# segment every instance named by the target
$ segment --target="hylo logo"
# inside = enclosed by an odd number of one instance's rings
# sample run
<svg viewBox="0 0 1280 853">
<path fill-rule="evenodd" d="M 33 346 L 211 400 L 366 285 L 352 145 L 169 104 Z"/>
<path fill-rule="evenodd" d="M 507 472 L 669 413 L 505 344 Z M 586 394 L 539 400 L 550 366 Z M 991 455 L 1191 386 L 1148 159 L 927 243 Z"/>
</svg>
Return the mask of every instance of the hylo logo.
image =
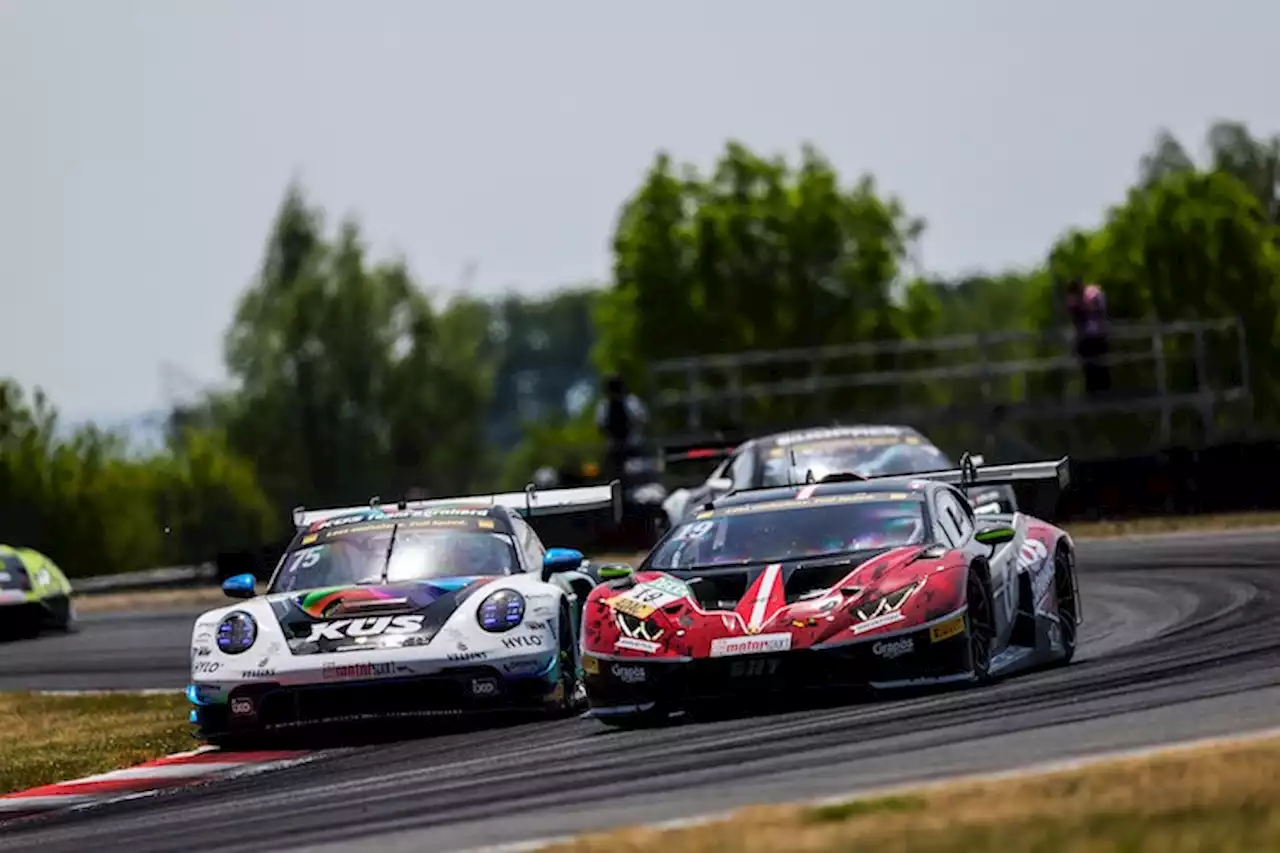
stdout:
<svg viewBox="0 0 1280 853">
<path fill-rule="evenodd" d="M 503 640 L 505 646 L 509 648 L 526 647 L 539 647 L 543 645 L 543 637 L 535 634 L 521 636 L 507 637 Z"/>
<path fill-rule="evenodd" d="M 420 615 L 403 615 L 392 617 L 388 616 L 338 620 L 330 622 L 321 622 L 313 624 L 306 642 L 316 642 L 320 640 L 340 641 L 347 638 L 377 636 L 385 633 L 398 634 L 410 634 L 422 630 L 424 617 Z"/>
</svg>

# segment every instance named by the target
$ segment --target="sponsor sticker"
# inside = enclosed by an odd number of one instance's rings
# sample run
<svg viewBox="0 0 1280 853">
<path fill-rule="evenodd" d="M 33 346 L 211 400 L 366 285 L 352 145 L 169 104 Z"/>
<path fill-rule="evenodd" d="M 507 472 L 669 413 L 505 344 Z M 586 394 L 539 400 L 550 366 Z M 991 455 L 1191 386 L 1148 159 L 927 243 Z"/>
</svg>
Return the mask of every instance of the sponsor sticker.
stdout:
<svg viewBox="0 0 1280 853">
<path fill-rule="evenodd" d="M 369 637 L 385 634 L 411 634 L 422 630 L 424 615 L 402 615 L 393 617 L 389 616 L 346 619 L 327 622 L 318 622 L 311 625 L 311 633 L 306 639 L 307 643 L 321 640 L 340 641 L 347 638 Z"/>
<path fill-rule="evenodd" d="M 233 699 L 230 704 L 231 715 L 238 717 L 253 717 L 256 713 L 252 699 L 242 697 Z"/>
<path fill-rule="evenodd" d="M 618 664 L 614 664 L 610 669 L 611 674 L 616 678 L 625 683 L 632 684 L 641 683 L 645 681 L 646 675 L 644 668 L 640 666 L 633 666 Z"/>
<path fill-rule="evenodd" d="M 218 671 L 222 666 L 221 662 L 213 661 L 198 661 L 193 664 L 193 672 L 210 674 Z"/>
<path fill-rule="evenodd" d="M 879 657 L 891 660 L 913 652 L 915 648 L 914 640 L 909 637 L 894 641 L 878 641 L 872 647 L 872 653 Z"/>
<path fill-rule="evenodd" d="M 598 675 L 600 671 L 600 663 L 599 659 L 588 655 L 583 657 L 582 662 L 583 671 L 588 674 L 594 675 Z"/>
<path fill-rule="evenodd" d="M 489 696 L 496 695 L 498 691 L 498 686 L 496 680 L 492 679 L 477 679 L 472 681 L 472 694 L 476 696 Z"/>
<path fill-rule="evenodd" d="M 790 633 L 777 633 L 775 634 L 764 634 L 746 637 L 717 638 L 711 642 L 710 657 L 717 657 L 785 651 L 791 649 L 792 637 Z"/>
<path fill-rule="evenodd" d="M 662 575 L 653 579 L 644 582 L 642 585 L 648 587 L 658 590 L 669 596 L 676 598 L 682 598 L 687 596 L 689 592 L 689 588 L 684 582 L 672 577 L 666 575 Z"/>
<path fill-rule="evenodd" d="M 941 642 L 964 632 L 964 621 L 963 616 L 957 616 L 951 619 L 933 626 L 930 629 L 930 638 L 933 643 Z"/>
<path fill-rule="evenodd" d="M 387 662 L 374 664 L 370 663 L 340 664 L 326 663 L 322 668 L 322 676 L 324 680 L 339 680 L 376 677 L 391 675 L 396 673 L 398 668 L 395 663 Z"/>
<path fill-rule="evenodd" d="M 648 653 L 654 653 L 660 650 L 662 646 L 660 643 L 637 639 L 623 636 L 617 639 L 615 643 L 615 648 L 633 650 Z"/>
<path fill-rule="evenodd" d="M 276 676 L 277 672 L 271 669 L 253 669 L 241 671 L 240 676 L 244 678 L 270 678 Z"/>
<path fill-rule="evenodd" d="M 861 634 L 904 620 L 905 616 L 901 613 L 895 611 L 876 617 L 853 626 L 852 630 L 854 634 Z"/>
<path fill-rule="evenodd" d="M 646 619 L 656 611 L 656 607 L 650 604 L 642 602 L 624 595 L 611 598 L 606 601 L 607 605 L 618 611 L 642 620 Z"/>
<path fill-rule="evenodd" d="M 453 652 L 446 655 L 447 660 L 459 662 L 485 660 L 488 656 L 486 651 L 469 651 L 467 652 Z"/>
<path fill-rule="evenodd" d="M 544 642 L 544 638 L 540 635 L 534 634 L 504 637 L 503 644 L 508 648 L 534 648 L 543 646 Z"/>
</svg>

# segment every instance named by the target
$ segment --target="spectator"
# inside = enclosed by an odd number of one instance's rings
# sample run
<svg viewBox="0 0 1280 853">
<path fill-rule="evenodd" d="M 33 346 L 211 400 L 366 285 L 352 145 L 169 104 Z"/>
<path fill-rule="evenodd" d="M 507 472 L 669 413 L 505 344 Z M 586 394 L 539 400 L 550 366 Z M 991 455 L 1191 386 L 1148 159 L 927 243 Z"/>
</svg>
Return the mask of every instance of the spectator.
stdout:
<svg viewBox="0 0 1280 853">
<path fill-rule="evenodd" d="M 1094 284 L 1082 285 L 1081 279 L 1073 278 L 1068 282 L 1066 290 L 1067 298 L 1066 306 L 1075 330 L 1076 352 L 1082 363 L 1087 395 L 1091 397 L 1106 393 L 1110 389 L 1108 324 L 1105 295 L 1100 287 Z"/>
<path fill-rule="evenodd" d="M 605 398 L 597 405 L 596 418 L 597 426 L 606 441 L 606 455 L 605 474 L 610 479 L 624 479 L 626 459 L 637 452 L 642 445 L 642 431 L 647 419 L 647 414 L 643 405 L 635 395 L 628 393 L 625 383 L 620 376 L 609 376 L 605 383 Z"/>
</svg>

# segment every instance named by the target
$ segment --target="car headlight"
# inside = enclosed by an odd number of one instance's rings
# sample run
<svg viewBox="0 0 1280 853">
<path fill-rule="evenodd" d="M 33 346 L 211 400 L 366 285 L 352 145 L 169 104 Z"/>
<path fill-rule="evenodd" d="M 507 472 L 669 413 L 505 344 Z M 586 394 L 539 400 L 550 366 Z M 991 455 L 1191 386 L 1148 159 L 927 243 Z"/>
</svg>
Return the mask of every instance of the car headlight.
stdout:
<svg viewBox="0 0 1280 853">
<path fill-rule="evenodd" d="M 216 643 L 220 651 L 226 654 L 233 655 L 245 652 L 254 644 L 257 636 L 257 624 L 251 615 L 242 611 L 235 611 L 226 616 L 218 626 L 216 634 Z"/>
<path fill-rule="evenodd" d="M 854 606 L 851 610 L 854 616 L 863 621 L 869 621 L 899 611 L 907 599 L 926 584 L 928 576 L 925 577 L 890 592 L 865 601 Z"/>
<path fill-rule="evenodd" d="M 507 631 L 520 625 L 525 614 L 526 603 L 522 595 L 514 590 L 504 589 L 493 593 L 482 601 L 478 610 L 477 617 L 480 627 L 489 632 L 498 633 Z"/>
</svg>

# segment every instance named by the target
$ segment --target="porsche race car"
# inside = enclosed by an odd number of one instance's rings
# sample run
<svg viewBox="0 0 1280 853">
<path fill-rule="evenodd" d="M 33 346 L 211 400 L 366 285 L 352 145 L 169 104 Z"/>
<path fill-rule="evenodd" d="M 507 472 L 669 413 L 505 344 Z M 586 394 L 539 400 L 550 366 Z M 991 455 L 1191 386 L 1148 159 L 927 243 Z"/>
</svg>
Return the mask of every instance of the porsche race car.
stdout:
<svg viewBox="0 0 1280 853">
<path fill-rule="evenodd" d="M 72 587 L 62 570 L 47 556 L 32 549 L 0 545 L 0 633 L 10 636 L 33 636 L 46 628 L 64 631 L 76 630 L 76 621 Z"/>
<path fill-rule="evenodd" d="M 1028 479 L 1066 482 L 1068 461 L 976 468 L 966 456 L 960 469 L 915 476 L 872 478 L 838 472 L 816 483 L 741 491 L 704 506 L 670 532 L 632 573 L 600 584 L 587 599 L 583 629 L 585 684 L 592 715 L 615 726 L 655 721 L 700 700 L 781 691 L 792 695 L 807 688 L 890 689 L 964 682 L 978 684 L 1034 667 L 1071 661 L 1081 620 L 1072 539 L 1063 529 L 1021 513 L 976 515 L 962 488 Z"/>
<path fill-rule="evenodd" d="M 737 490 L 786 485 L 804 481 L 810 474 L 816 480 L 832 472 L 852 472 L 872 476 L 904 475 L 955 468 L 955 464 L 923 434 L 908 426 L 871 424 L 816 427 L 773 433 L 734 443 L 711 440 L 688 442 L 665 448 L 663 455 L 664 466 L 682 462 L 720 460 L 704 482 L 689 489 L 674 489 L 662 503 L 671 526 L 686 520 L 700 504 Z M 1015 512 L 1018 508 L 1016 495 L 1008 484 L 985 483 L 966 490 L 966 497 L 978 514 Z M 975 465 L 983 466 L 982 456 L 972 456 Z"/>
<path fill-rule="evenodd" d="M 229 597 L 245 600 L 204 614 L 194 624 L 191 647 L 190 717 L 201 736 L 213 743 L 259 741 L 277 731 L 322 724 L 509 709 L 567 712 L 583 705 L 578 648 L 581 602 L 597 582 L 579 550 L 545 547 L 527 519 L 544 514 L 604 512 L 620 515 L 621 492 L 618 482 L 603 486 L 407 502 L 295 513 L 297 532 L 260 596 L 252 574 L 233 576 L 222 585 Z"/>
</svg>

